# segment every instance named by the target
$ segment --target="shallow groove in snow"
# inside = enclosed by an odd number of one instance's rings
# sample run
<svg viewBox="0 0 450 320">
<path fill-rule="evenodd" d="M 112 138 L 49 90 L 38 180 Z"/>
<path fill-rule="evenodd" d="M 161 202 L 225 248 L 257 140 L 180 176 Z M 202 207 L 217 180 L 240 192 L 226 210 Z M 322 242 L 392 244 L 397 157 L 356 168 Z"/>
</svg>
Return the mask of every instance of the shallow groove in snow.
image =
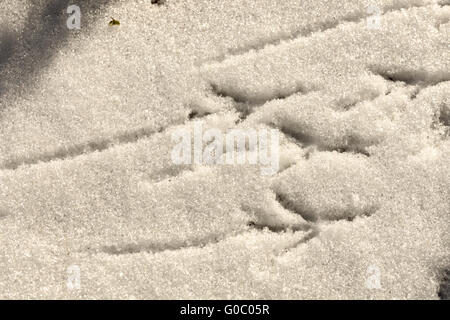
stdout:
<svg viewBox="0 0 450 320">
<path fill-rule="evenodd" d="M 247 231 L 232 234 L 222 235 L 212 235 L 203 239 L 184 241 L 186 242 L 170 243 L 159 243 L 161 244 L 143 242 L 137 243 L 118 244 L 116 245 L 104 246 L 98 249 L 90 249 L 86 251 L 97 254 L 100 253 L 104 253 L 112 255 L 122 255 L 142 253 L 158 253 L 168 251 L 175 251 L 192 248 L 202 248 L 206 246 L 217 244 L 230 238 L 245 234 L 255 230 L 258 232 L 282 233 L 289 232 L 303 234 L 305 234 L 294 246 L 284 248 L 286 251 L 296 247 L 300 244 L 307 242 L 319 234 L 319 230 L 316 226 L 306 229 L 294 229 L 278 228 L 250 223 Z"/>
<path fill-rule="evenodd" d="M 161 128 L 157 130 L 144 128 L 139 129 L 121 134 L 109 139 L 98 139 L 77 145 L 59 148 L 53 152 L 40 154 L 22 159 L 16 159 L 10 160 L 2 164 L 1 169 L 15 170 L 16 169 L 23 165 L 27 165 L 36 164 L 42 162 L 49 162 L 55 160 L 62 160 L 93 152 L 100 152 L 108 149 L 116 145 L 136 142 L 141 139 L 148 137 L 156 133 L 164 131 L 166 129 Z"/>
<path fill-rule="evenodd" d="M 234 49 L 229 49 L 226 55 L 222 55 L 210 60 L 209 63 L 214 62 L 221 62 L 232 57 L 243 55 L 251 51 L 259 51 L 264 49 L 269 46 L 275 46 L 285 42 L 293 41 L 299 38 L 311 36 L 318 33 L 322 33 L 348 23 L 359 23 L 370 16 L 368 12 L 364 12 L 363 14 L 357 15 L 349 15 L 337 21 L 333 20 L 325 21 L 318 25 L 310 26 L 306 28 L 304 27 L 298 30 L 293 31 L 287 35 L 280 35 L 276 38 L 271 38 L 249 45 Z M 382 15 L 397 11 L 399 11 L 414 8 L 418 8 L 430 6 L 429 2 L 424 4 L 414 4 L 407 6 L 396 6 L 385 8 Z"/>
<path fill-rule="evenodd" d="M 163 132 L 182 123 L 182 121 L 178 121 L 166 127 L 152 128 L 146 128 L 146 127 L 128 131 L 109 138 L 97 139 L 87 142 L 59 148 L 51 152 L 32 155 L 25 158 L 13 159 L 6 161 L 0 165 L 0 169 L 13 170 L 17 169 L 23 165 L 30 165 L 49 162 L 56 160 L 61 160 L 73 158 L 78 156 L 95 152 L 100 152 L 119 145 L 138 142 L 140 140 L 150 137 L 155 134 Z M 198 114 L 193 110 L 188 116 L 190 120 L 198 119 L 208 116 L 208 113 L 202 114 Z"/>
</svg>

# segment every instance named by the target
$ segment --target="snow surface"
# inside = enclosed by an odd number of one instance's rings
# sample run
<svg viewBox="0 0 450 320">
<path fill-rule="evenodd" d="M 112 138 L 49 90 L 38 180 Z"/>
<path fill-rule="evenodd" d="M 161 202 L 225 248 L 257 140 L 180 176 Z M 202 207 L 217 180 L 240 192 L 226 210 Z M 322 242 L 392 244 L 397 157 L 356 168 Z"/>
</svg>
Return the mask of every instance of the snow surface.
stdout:
<svg viewBox="0 0 450 320">
<path fill-rule="evenodd" d="M 263 0 L 166 0 L 162 6 L 144 0 L 78 1 L 82 11 L 82 30 L 67 30 L 65 8 L 76 1 L 0 0 L 0 298 L 158 298 L 336 299 L 437 299 L 442 271 L 449 266 L 450 233 L 450 94 L 449 7 L 445 0 L 376 0 L 382 13 L 380 29 L 369 28 L 367 19 L 372 0 L 267 1 Z M 170 158 L 174 130 L 190 128 L 201 122 L 205 128 L 277 128 L 282 132 L 279 174 L 263 177 L 256 165 L 174 165 Z M 72 291 L 66 286 L 69 266 L 80 267 L 81 287 Z M 380 272 L 381 288 L 369 288 L 366 283 L 374 267 Z M 120 21 L 120 26 L 108 26 L 111 16 Z"/>
</svg>

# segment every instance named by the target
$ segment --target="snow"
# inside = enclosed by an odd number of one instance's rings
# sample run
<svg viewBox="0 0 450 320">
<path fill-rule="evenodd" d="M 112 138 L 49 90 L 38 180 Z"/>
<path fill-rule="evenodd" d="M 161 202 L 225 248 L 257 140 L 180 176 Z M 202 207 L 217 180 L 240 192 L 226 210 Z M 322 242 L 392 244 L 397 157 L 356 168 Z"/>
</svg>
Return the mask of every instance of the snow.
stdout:
<svg viewBox="0 0 450 320">
<path fill-rule="evenodd" d="M 437 299 L 442 270 L 448 269 L 450 237 L 449 99 L 450 95 L 449 6 L 438 0 L 377 0 L 381 14 L 380 28 L 370 28 L 367 8 L 375 1 L 365 0 L 275 1 L 167 0 L 159 6 L 147 1 L 81 1 L 81 30 L 67 30 L 65 8 L 76 1 L 0 1 L 0 298 L 4 298 L 301 299 Z M 171 161 L 172 133 L 179 129 L 191 130 L 197 121 L 206 129 L 280 129 L 280 171 L 272 176 L 262 176 L 258 165 L 176 165 Z M 66 287 L 69 267 L 78 265 L 82 282 L 78 290 Z M 368 281 L 378 272 L 381 286 L 371 289 Z M 121 22 L 119 26 L 108 26 L 111 16 Z"/>
</svg>

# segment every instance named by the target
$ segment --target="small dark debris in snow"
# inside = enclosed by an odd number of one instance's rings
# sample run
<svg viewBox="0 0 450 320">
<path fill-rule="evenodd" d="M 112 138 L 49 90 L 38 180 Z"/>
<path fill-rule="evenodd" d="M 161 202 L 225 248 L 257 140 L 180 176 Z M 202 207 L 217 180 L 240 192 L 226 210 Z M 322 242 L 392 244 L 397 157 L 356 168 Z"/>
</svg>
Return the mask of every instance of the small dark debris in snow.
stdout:
<svg viewBox="0 0 450 320">
<path fill-rule="evenodd" d="M 113 18 L 110 19 L 112 19 L 109 23 L 110 26 L 120 25 L 120 21 L 117 20 Z"/>
<path fill-rule="evenodd" d="M 165 0 L 151 0 L 151 4 L 162 5 L 164 4 Z"/>
</svg>

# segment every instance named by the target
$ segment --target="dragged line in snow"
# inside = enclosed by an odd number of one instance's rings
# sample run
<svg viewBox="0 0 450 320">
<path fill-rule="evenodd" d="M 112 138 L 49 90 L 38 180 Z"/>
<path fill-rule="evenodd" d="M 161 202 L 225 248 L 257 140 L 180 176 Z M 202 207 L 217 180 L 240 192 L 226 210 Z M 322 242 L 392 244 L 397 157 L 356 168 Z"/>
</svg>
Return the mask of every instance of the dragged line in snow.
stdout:
<svg viewBox="0 0 450 320">
<path fill-rule="evenodd" d="M 366 149 L 366 147 L 362 147 L 360 142 L 359 144 L 358 138 L 353 136 L 352 137 L 348 137 L 346 145 L 332 147 L 322 143 L 311 135 L 303 132 L 297 131 L 290 127 L 286 126 L 280 126 L 278 127 L 272 124 L 267 124 L 270 126 L 279 129 L 284 135 L 302 148 L 313 147 L 312 151 L 318 151 L 322 152 L 327 151 L 329 152 L 336 151 L 340 153 L 357 153 L 369 157 L 370 153 Z"/>
<path fill-rule="evenodd" d="M 100 253 L 104 253 L 112 255 L 121 255 L 141 253 L 158 253 L 166 251 L 175 251 L 184 249 L 203 248 L 209 245 L 218 243 L 232 237 L 244 234 L 252 229 L 259 230 L 263 230 L 267 227 L 268 230 L 274 233 L 289 232 L 303 232 L 308 231 L 307 233 L 300 242 L 305 242 L 307 241 L 317 234 L 317 227 L 312 227 L 305 230 L 300 229 L 296 230 L 292 229 L 286 229 L 273 231 L 266 226 L 260 228 L 256 225 L 249 223 L 249 228 L 234 233 L 221 235 L 212 235 L 202 239 L 181 241 L 169 243 L 158 243 L 146 242 L 132 243 L 103 246 L 98 249 L 91 249 L 87 250 L 96 254 Z"/>
<path fill-rule="evenodd" d="M 279 214 L 276 212 L 261 212 L 261 209 L 255 209 L 248 206 L 242 206 L 241 210 L 252 216 L 256 218 L 247 224 L 247 226 L 253 229 L 260 230 L 266 229 L 272 232 L 276 233 L 280 233 L 290 231 L 296 232 L 299 231 L 308 231 L 312 228 L 311 224 L 307 223 L 288 222 L 284 221 L 282 217 L 278 219 L 274 218 Z M 269 220 L 266 218 L 270 216 Z"/>
<path fill-rule="evenodd" d="M 97 249 L 88 249 L 96 253 L 105 253 L 113 255 L 133 254 L 142 252 L 151 253 L 157 253 L 165 251 L 173 251 L 191 248 L 202 248 L 210 244 L 215 244 L 229 237 L 244 233 L 246 229 L 240 232 L 238 231 L 234 233 L 218 235 L 210 235 L 200 239 L 196 239 L 173 241 L 170 243 L 157 243 L 149 241 L 142 241 L 134 243 L 130 243 L 111 245 L 103 246 Z"/>
<path fill-rule="evenodd" d="M 309 222 L 314 223 L 318 223 L 319 219 L 316 213 L 312 211 L 310 212 L 306 211 L 305 209 L 300 207 L 292 201 L 287 196 L 280 192 L 276 192 L 276 200 L 287 210 L 300 215 L 304 219 Z M 369 217 L 376 213 L 379 209 L 379 206 L 371 206 L 367 208 L 360 214 L 349 215 L 344 217 L 335 218 L 327 218 L 326 221 L 338 221 L 342 220 L 353 221 L 357 217 Z"/>
<path fill-rule="evenodd" d="M 0 169 L 5 169 L 14 170 L 23 165 L 37 164 L 41 162 L 50 162 L 54 160 L 61 160 L 99 151 L 103 151 L 117 145 L 121 144 L 132 143 L 144 138 L 148 137 L 156 133 L 164 131 L 166 128 L 153 129 L 143 128 L 142 128 L 124 133 L 111 138 L 100 139 L 78 144 L 65 147 L 61 147 L 52 152 L 44 153 L 25 158 L 9 160 L 4 162 L 0 167 Z"/>
<path fill-rule="evenodd" d="M 307 212 L 297 206 L 291 201 L 283 194 L 279 192 L 274 191 L 276 195 L 276 201 L 278 201 L 283 208 L 289 211 L 299 215 L 305 220 L 309 222 L 315 222 L 318 220 L 316 215 L 315 214 L 311 212 Z"/>
<path fill-rule="evenodd" d="M 247 104 L 251 106 L 260 106 L 270 101 L 280 99 L 284 99 L 289 97 L 292 95 L 300 93 L 306 93 L 306 90 L 302 86 L 298 86 L 294 88 L 284 90 L 283 92 L 280 90 L 272 94 L 264 96 L 252 97 L 245 95 L 245 93 L 240 93 L 236 90 L 220 89 L 215 83 L 211 83 L 212 92 L 219 97 L 230 98 L 236 103 L 240 103 Z"/>
<path fill-rule="evenodd" d="M 252 220 L 247 223 L 247 226 L 240 230 L 226 234 L 211 234 L 199 239 L 195 239 L 176 241 L 168 243 L 157 243 L 149 241 L 148 242 L 144 241 L 133 243 L 120 244 L 103 246 L 97 249 L 88 249 L 96 253 L 106 253 L 112 255 L 118 255 L 139 253 L 143 252 L 152 253 L 157 253 L 165 251 L 173 251 L 191 248 L 202 248 L 211 244 L 216 244 L 228 238 L 240 235 L 252 230 L 257 230 L 261 231 L 268 230 L 273 233 L 296 232 L 303 232 L 307 233 L 300 242 L 306 242 L 313 237 L 317 235 L 317 227 L 309 223 L 305 224 L 288 224 L 284 223 L 276 224 L 272 224 L 265 222 L 259 222 Z M 243 207 L 242 210 L 248 213 L 251 209 Z"/>
<path fill-rule="evenodd" d="M 217 244 L 229 238 L 241 235 L 249 232 L 249 228 L 243 231 L 219 236 L 211 236 L 202 240 L 188 241 L 181 241 L 177 243 L 168 243 L 164 244 L 148 243 L 143 242 L 139 243 L 119 245 L 104 246 L 98 249 L 88 249 L 95 254 L 104 253 L 111 255 L 125 255 L 143 253 L 153 254 L 168 251 L 176 251 L 186 249 L 193 249 L 195 248 L 200 249 L 210 245 Z M 293 232 L 293 233 L 300 232 L 305 234 L 302 238 L 293 245 L 283 248 L 281 252 L 286 252 L 293 248 L 305 243 L 317 236 L 319 233 L 319 228 L 316 226 L 312 226 L 307 230 L 300 230 L 286 229 L 278 231 L 268 230 L 274 233 Z M 266 228 L 259 228 L 255 226 L 250 226 L 250 229 L 263 230 Z"/>
<path fill-rule="evenodd" d="M 198 112 L 200 111 L 192 110 L 188 115 L 188 120 L 192 120 L 197 119 L 210 115 L 212 113 L 207 112 L 203 113 Z"/>
<path fill-rule="evenodd" d="M 308 134 L 296 131 L 291 128 L 290 127 L 281 125 L 282 126 L 276 126 L 273 124 L 269 124 L 271 127 L 279 129 L 283 134 L 291 140 L 292 140 L 297 144 L 303 148 L 315 145 L 317 145 L 317 143 L 313 136 Z"/>
<path fill-rule="evenodd" d="M 287 247 L 284 249 L 284 253 L 286 253 L 293 249 L 294 249 L 300 246 L 301 245 L 306 243 L 315 238 L 320 234 L 320 230 L 318 226 L 314 225 L 312 225 L 310 230 L 302 239 L 291 246 Z"/>
<path fill-rule="evenodd" d="M 407 70 L 391 71 L 386 68 L 379 66 L 369 66 L 368 70 L 374 74 L 380 76 L 387 81 L 392 82 L 402 82 L 408 85 L 417 85 L 422 89 L 430 86 L 434 86 L 446 81 L 450 81 L 450 72 L 448 71 L 431 72 L 426 70 Z"/>
<path fill-rule="evenodd" d="M 152 128 L 145 127 L 126 131 L 108 138 L 98 139 L 82 143 L 58 148 L 53 151 L 39 154 L 35 154 L 31 156 L 8 160 L 0 164 L 0 170 L 15 170 L 24 165 L 32 165 L 34 164 L 50 162 L 54 160 L 62 160 L 74 158 L 83 155 L 95 152 L 100 152 L 121 144 L 134 143 L 138 141 L 149 137 L 155 134 L 163 132 L 174 126 L 181 125 L 186 119 L 181 120 L 173 123 L 166 127 Z M 188 120 L 192 120 L 208 116 L 209 113 L 200 114 L 195 111 L 191 111 L 188 116 Z"/>
<path fill-rule="evenodd" d="M 276 225 L 272 225 L 263 223 L 259 223 L 252 221 L 248 223 L 249 227 L 254 229 L 261 230 L 267 229 L 268 230 L 275 233 L 281 233 L 290 230 L 294 232 L 301 231 L 307 231 L 311 229 L 311 225 L 296 225 L 292 226 Z"/>
<path fill-rule="evenodd" d="M 290 34 L 280 35 L 273 37 L 240 47 L 234 49 L 232 48 L 227 49 L 225 53 L 203 62 L 203 64 L 222 62 L 230 58 L 237 56 L 244 55 L 249 52 L 254 51 L 260 51 L 269 46 L 275 46 L 285 42 L 293 41 L 300 38 L 313 36 L 315 34 L 324 32 L 338 27 L 343 24 L 352 23 L 359 23 L 371 16 L 370 12 L 364 11 L 360 15 L 350 14 L 337 21 L 335 20 L 327 20 L 311 26 L 305 26 L 300 29 L 291 31 Z M 385 9 L 381 14 L 384 15 L 392 12 L 415 8 L 427 7 L 431 4 L 411 4 L 413 5 L 401 6 L 396 6 L 394 5 Z M 442 7 L 449 4 L 441 4 Z"/>
<path fill-rule="evenodd" d="M 404 70 L 392 72 L 392 71 L 383 70 L 383 68 L 375 66 L 370 66 L 369 69 L 370 72 L 381 77 L 385 80 L 389 82 L 401 82 L 408 86 L 416 87 L 411 92 L 409 98 L 411 100 L 415 100 L 420 94 L 424 89 L 434 86 L 436 86 L 444 82 L 450 81 L 450 72 L 443 71 L 437 72 L 431 72 L 424 70 Z"/>
<path fill-rule="evenodd" d="M 97 250 L 96 253 L 101 252 L 113 255 L 118 255 L 139 253 L 143 252 L 152 253 L 156 253 L 166 251 L 171 251 L 178 250 L 183 248 L 196 247 L 202 247 L 208 243 L 199 242 L 198 244 L 178 243 L 157 244 L 153 243 L 148 243 L 143 242 L 139 243 L 133 243 L 118 245 L 104 246 Z"/>
<path fill-rule="evenodd" d="M 356 100 L 352 102 L 346 102 L 343 100 L 337 102 L 337 103 L 340 107 L 337 111 L 345 112 L 349 111 L 354 108 L 361 104 L 370 102 L 374 102 L 378 100 L 379 98 L 384 97 L 390 94 L 392 92 L 390 91 L 389 91 L 385 93 L 381 93 L 371 98 L 366 99 Z"/>
<path fill-rule="evenodd" d="M 244 93 L 239 93 L 238 88 L 234 89 L 219 89 L 217 85 L 211 82 L 211 89 L 214 94 L 219 97 L 224 98 L 230 98 L 233 102 L 241 120 L 245 120 L 249 115 L 253 113 L 255 108 L 259 107 L 271 101 L 279 99 L 285 99 L 293 95 L 298 94 L 304 94 L 308 92 L 304 87 L 298 86 L 294 88 L 282 90 L 278 90 L 277 92 L 263 96 L 254 97 L 250 97 Z"/>
</svg>

